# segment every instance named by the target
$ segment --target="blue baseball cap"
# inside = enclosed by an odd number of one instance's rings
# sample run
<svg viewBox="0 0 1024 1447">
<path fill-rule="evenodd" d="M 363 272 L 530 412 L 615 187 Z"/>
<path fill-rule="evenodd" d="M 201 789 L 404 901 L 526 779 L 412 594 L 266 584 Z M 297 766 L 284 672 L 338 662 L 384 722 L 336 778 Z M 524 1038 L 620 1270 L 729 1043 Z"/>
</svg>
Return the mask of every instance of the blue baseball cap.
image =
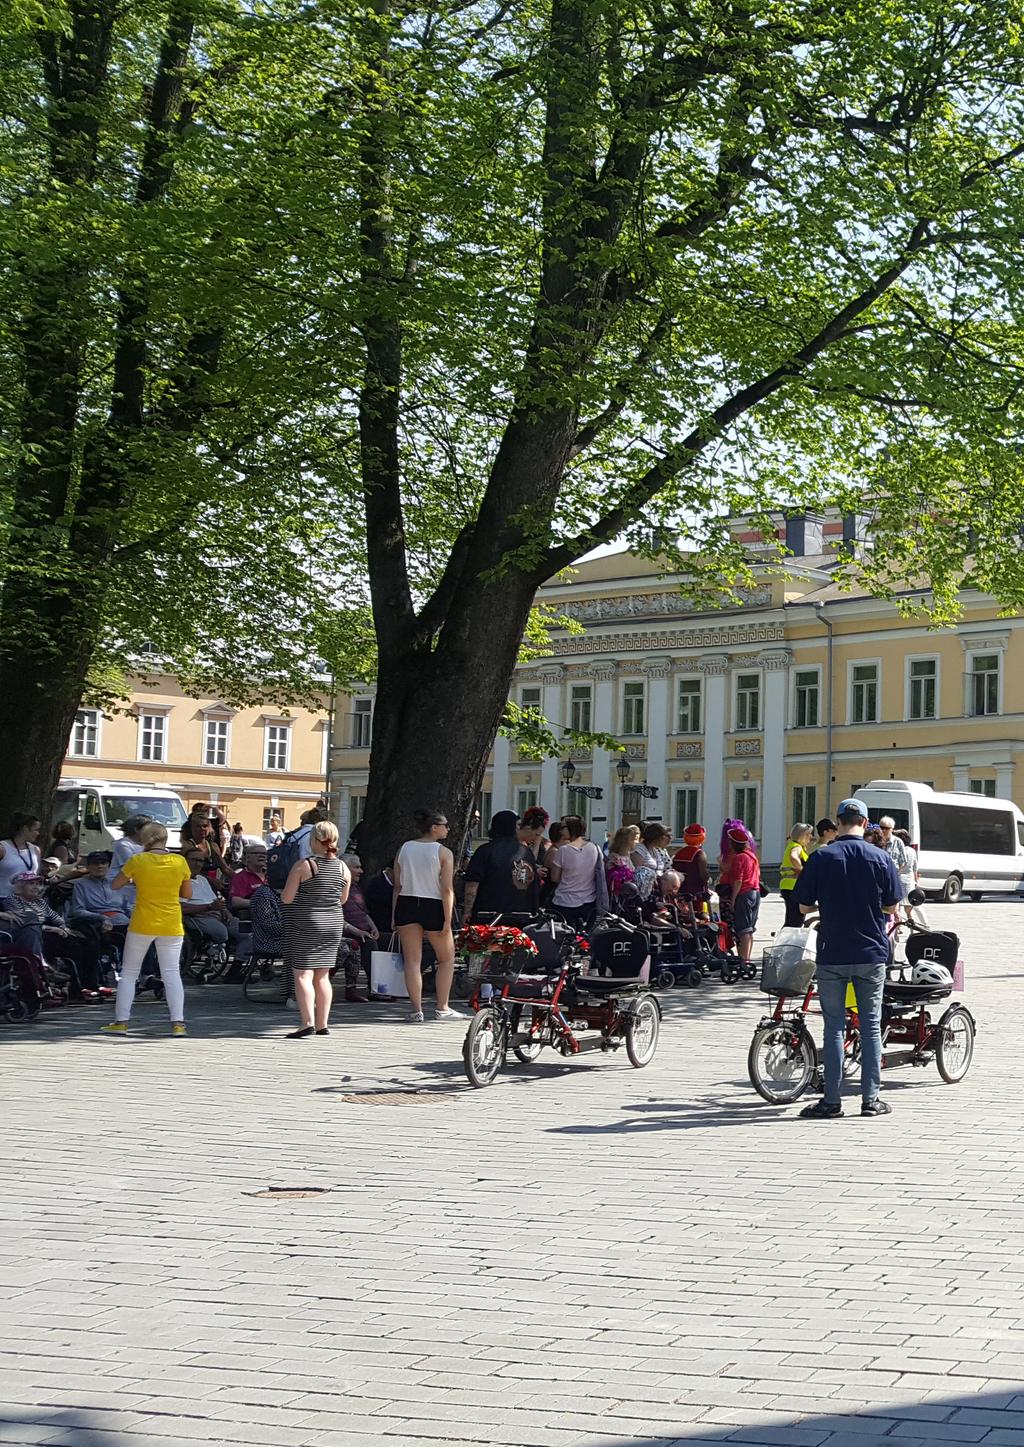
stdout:
<svg viewBox="0 0 1024 1447">
<path fill-rule="evenodd" d="M 858 798 L 848 798 L 841 801 L 837 810 L 837 817 L 841 818 L 845 815 L 854 815 L 866 821 L 869 817 L 868 808 Z"/>
</svg>

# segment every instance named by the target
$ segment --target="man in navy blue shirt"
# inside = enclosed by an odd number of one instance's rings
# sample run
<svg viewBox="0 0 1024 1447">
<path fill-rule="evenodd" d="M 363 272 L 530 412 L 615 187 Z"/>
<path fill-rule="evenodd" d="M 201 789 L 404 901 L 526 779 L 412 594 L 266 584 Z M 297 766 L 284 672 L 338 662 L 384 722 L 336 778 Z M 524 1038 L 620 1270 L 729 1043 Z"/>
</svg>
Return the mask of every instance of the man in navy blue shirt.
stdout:
<svg viewBox="0 0 1024 1447">
<path fill-rule="evenodd" d="M 847 985 L 853 983 L 860 1023 L 862 1116 L 891 1114 L 891 1107 L 879 1097 L 881 1064 L 881 1008 L 889 951 L 885 917 L 895 913 L 903 896 L 900 878 L 888 854 L 863 839 L 868 810 L 860 801 L 853 798 L 841 802 L 837 814 L 838 836 L 828 847 L 813 852 L 797 879 L 793 896 L 805 915 L 818 911 L 817 988 L 824 1020 L 824 1099 L 800 1111 L 803 1118 L 830 1119 L 842 1117 L 841 1092 Z"/>
</svg>

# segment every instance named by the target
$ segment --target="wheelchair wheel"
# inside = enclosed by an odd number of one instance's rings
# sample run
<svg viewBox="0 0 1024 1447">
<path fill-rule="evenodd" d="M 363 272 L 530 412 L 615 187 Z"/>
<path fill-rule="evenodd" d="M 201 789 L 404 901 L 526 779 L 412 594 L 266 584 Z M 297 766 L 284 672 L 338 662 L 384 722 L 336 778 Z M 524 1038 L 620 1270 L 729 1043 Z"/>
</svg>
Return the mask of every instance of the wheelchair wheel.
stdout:
<svg viewBox="0 0 1024 1447">
<path fill-rule="evenodd" d="M 627 1055 L 634 1068 L 642 1068 L 649 1064 L 656 1052 L 660 1033 L 660 1013 L 656 1002 L 649 997 L 642 997 L 627 1019 L 625 1026 L 625 1040 Z"/>
<path fill-rule="evenodd" d="M 772 1104 L 788 1104 L 798 1099 L 814 1079 L 818 1058 L 817 1048 L 806 1031 L 785 1023 L 767 1022 L 755 1030 L 748 1053 L 748 1072 L 751 1083 L 764 1100 Z"/>
<path fill-rule="evenodd" d="M 972 1063 L 976 1033 L 974 1021 L 968 1010 L 961 1004 L 948 1009 L 937 1026 L 936 1055 L 936 1065 L 943 1080 L 950 1084 L 959 1083 L 966 1075 Z"/>
<path fill-rule="evenodd" d="M 482 1088 L 491 1084 L 496 1077 L 504 1060 L 504 1025 L 497 1011 L 493 1009 L 485 1009 L 478 1012 L 471 1022 L 463 1044 L 463 1060 L 467 1077 L 474 1088 Z"/>
<path fill-rule="evenodd" d="M 267 1005 L 283 1005 L 287 998 L 290 977 L 286 974 L 283 961 L 260 957 L 252 957 L 242 982 L 243 997 L 251 1003 Z"/>
<path fill-rule="evenodd" d="M 695 967 L 689 971 L 685 977 L 684 982 L 687 987 L 696 988 L 703 984 L 704 977 L 703 973 L 700 969 Z"/>
<path fill-rule="evenodd" d="M 720 973 L 722 981 L 727 984 L 733 984 L 739 981 L 740 975 L 739 970 L 728 964 L 723 964 Z"/>
<path fill-rule="evenodd" d="M 514 1055 L 522 1062 L 529 1064 L 538 1058 L 543 1048 L 543 1040 L 528 1029 L 521 1029 L 521 1020 L 524 1007 L 518 1005 L 513 1008 L 510 1018 L 510 1039 Z M 532 1024 L 532 1008 L 526 1026 Z"/>
<path fill-rule="evenodd" d="M 661 989 L 671 989 L 675 984 L 675 975 L 671 970 L 664 968 L 659 971 L 655 979 L 654 984 Z"/>
</svg>

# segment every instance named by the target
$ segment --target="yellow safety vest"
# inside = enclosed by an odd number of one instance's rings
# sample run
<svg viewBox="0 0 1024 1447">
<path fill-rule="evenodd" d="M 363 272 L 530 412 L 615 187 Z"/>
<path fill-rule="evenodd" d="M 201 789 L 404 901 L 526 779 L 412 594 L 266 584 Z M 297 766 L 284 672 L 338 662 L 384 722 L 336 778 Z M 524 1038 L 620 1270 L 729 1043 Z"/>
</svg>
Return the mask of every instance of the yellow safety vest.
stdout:
<svg viewBox="0 0 1024 1447">
<path fill-rule="evenodd" d="M 792 890 L 796 885 L 797 873 L 792 864 L 792 855 L 794 847 L 793 841 L 789 841 L 780 871 L 780 891 Z M 801 845 L 796 845 L 800 855 L 802 863 L 806 863 L 809 856 L 807 850 Z"/>
</svg>

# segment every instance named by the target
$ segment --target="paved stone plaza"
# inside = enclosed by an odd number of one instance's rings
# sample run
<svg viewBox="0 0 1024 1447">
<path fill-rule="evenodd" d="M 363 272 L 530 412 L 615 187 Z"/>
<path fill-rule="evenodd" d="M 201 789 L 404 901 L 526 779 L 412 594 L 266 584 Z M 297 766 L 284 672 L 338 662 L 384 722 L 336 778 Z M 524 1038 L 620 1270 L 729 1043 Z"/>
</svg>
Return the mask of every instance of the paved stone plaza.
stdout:
<svg viewBox="0 0 1024 1447">
<path fill-rule="evenodd" d="M 494 1447 L 652 1447 L 727 1443 L 841 1447 L 935 1443 L 1024 1444 L 1024 1144 L 1021 1137 L 1024 902 L 931 908 L 933 922 L 960 931 L 980 1040 L 973 1071 L 959 1088 L 943 1085 L 934 1067 L 889 1076 L 893 1117 L 811 1124 L 762 1103 L 746 1081 L 746 1045 L 762 1010 L 756 984 L 671 993 L 657 1060 L 639 1073 L 620 1055 L 512 1066 L 493 1088 L 475 1093 L 463 1080 L 460 1025 L 404 1026 L 399 1007 L 338 1006 L 330 1039 L 283 1040 L 295 1017 L 245 1005 L 236 986 L 190 991 L 191 1038 L 168 1039 L 163 1006 L 140 1005 L 131 1039 L 100 1037 L 96 1010 L 67 1010 L 27 1028 L 0 1027 L 4 1119 L 0 1241 L 0 1442 L 67 1447 L 172 1447 L 200 1443 Z M 272 1200 L 254 1195 L 269 1185 L 329 1187 L 320 1198 Z M 782 908 L 769 900 L 763 923 L 774 928 Z"/>
</svg>

